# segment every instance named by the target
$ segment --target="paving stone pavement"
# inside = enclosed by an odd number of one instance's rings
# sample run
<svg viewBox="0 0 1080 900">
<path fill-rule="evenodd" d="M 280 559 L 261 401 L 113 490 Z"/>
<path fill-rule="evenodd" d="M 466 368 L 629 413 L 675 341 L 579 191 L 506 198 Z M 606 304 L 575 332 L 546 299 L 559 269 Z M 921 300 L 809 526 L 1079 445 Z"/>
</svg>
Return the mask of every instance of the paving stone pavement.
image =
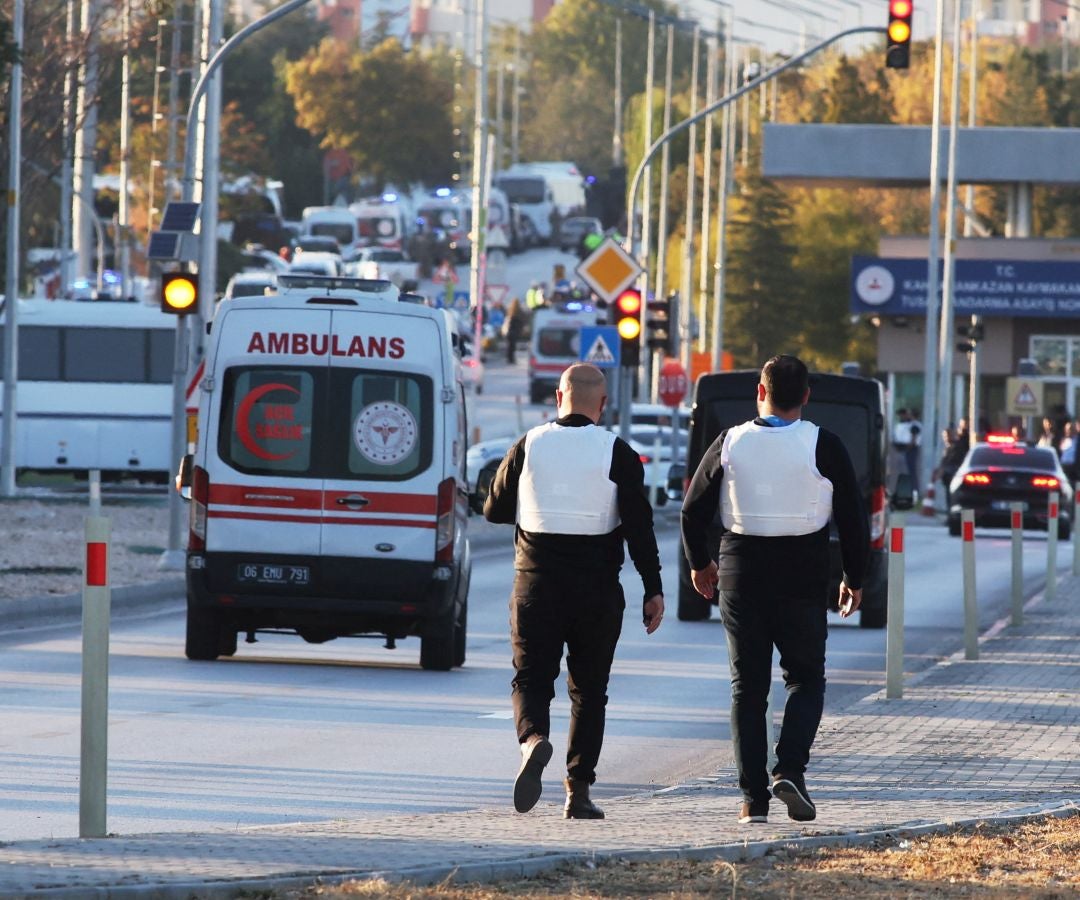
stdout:
<svg viewBox="0 0 1080 900">
<path fill-rule="evenodd" d="M 0 897 L 88 898 L 93 897 L 227 897 L 244 888 L 297 885 L 351 874 L 438 880 L 457 868 L 458 880 L 528 874 L 566 859 L 597 855 L 642 857 L 755 855 L 771 842 L 818 836 L 833 842 L 858 833 L 1000 816 L 1055 807 L 1080 811 L 1080 578 L 1062 578 L 1054 601 L 1029 601 L 1023 626 L 998 625 L 981 637 L 980 659 L 966 662 L 962 651 L 908 680 L 902 699 L 886 700 L 882 691 L 823 718 L 807 779 L 820 813 L 816 822 L 801 825 L 787 820 L 782 805 L 774 804 L 768 825 L 740 826 L 735 822 L 739 799 L 732 770 L 653 792 L 606 801 L 607 821 L 564 821 L 554 799 L 544 800 L 528 815 L 516 815 L 508 807 L 442 814 L 370 814 L 346 820 L 194 834 L 154 834 L 91 840 L 70 839 L 0 843 Z"/>
</svg>

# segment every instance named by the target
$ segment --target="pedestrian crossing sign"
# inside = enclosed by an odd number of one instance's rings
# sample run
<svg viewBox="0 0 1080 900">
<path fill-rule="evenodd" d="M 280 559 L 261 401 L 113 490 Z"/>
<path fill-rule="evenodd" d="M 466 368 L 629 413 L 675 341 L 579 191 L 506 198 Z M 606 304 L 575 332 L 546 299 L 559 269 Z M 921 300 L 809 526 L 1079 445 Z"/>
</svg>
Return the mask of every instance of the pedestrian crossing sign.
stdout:
<svg viewBox="0 0 1080 900">
<path fill-rule="evenodd" d="M 1044 399 L 1043 382 L 1036 378 L 1028 377 L 1011 377 L 1006 379 L 1006 414 L 1012 416 L 1039 416 L 1043 415 Z"/>
<path fill-rule="evenodd" d="M 620 340 L 617 330 L 614 326 L 583 326 L 581 330 L 580 343 L 580 360 L 602 368 L 617 368 L 620 360 Z"/>
</svg>

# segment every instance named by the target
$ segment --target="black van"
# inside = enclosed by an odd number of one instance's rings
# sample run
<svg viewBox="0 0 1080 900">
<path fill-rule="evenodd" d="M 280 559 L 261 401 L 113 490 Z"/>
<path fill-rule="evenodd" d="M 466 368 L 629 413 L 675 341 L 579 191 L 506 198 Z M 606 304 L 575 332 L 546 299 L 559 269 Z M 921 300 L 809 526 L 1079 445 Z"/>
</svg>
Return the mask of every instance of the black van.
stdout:
<svg viewBox="0 0 1080 900">
<path fill-rule="evenodd" d="M 830 374 L 810 374 L 810 400 L 803 412 L 803 417 L 839 435 L 850 455 L 870 518 L 871 560 L 864 586 L 860 615 L 860 627 L 881 628 L 887 623 L 887 579 L 885 466 L 887 449 L 884 418 L 884 394 L 882 384 L 874 379 Z M 756 417 L 756 387 L 761 377 L 758 370 L 706 374 L 697 381 L 690 424 L 687 477 L 691 477 L 707 450 L 722 431 Z M 710 603 L 692 588 L 687 561 L 680 555 L 678 618 L 686 622 L 709 619 Z M 830 603 L 836 605 L 842 570 L 836 527 L 831 526 L 830 555 L 831 570 Z M 710 533 L 710 544 L 718 550 L 721 527 L 718 513 Z"/>
</svg>

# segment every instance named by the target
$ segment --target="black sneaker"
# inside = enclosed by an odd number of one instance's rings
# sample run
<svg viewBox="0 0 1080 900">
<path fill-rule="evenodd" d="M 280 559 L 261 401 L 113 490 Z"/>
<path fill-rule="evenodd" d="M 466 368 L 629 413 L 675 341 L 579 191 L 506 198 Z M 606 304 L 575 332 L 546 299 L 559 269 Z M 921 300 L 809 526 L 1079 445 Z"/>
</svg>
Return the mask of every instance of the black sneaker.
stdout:
<svg viewBox="0 0 1080 900">
<path fill-rule="evenodd" d="M 529 811 L 537 804 L 542 792 L 542 773 L 554 753 L 552 745 L 543 735 L 532 735 L 521 744 L 522 761 L 514 785 L 514 805 L 517 812 L 522 813 Z"/>
<path fill-rule="evenodd" d="M 753 801 L 744 801 L 741 808 L 739 824 L 746 824 L 767 823 L 767 818 L 769 806 L 769 800 L 755 800 Z"/>
<path fill-rule="evenodd" d="M 772 795 L 785 804 L 790 818 L 798 822 L 813 821 L 816 817 L 816 808 L 809 796 L 802 776 L 793 776 L 775 775 L 772 787 Z"/>
</svg>

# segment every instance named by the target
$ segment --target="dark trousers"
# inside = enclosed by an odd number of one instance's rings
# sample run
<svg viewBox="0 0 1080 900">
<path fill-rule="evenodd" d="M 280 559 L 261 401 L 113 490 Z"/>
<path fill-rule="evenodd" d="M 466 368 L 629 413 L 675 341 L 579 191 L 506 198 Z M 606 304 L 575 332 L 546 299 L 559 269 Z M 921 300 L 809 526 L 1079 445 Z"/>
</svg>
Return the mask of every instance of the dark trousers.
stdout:
<svg viewBox="0 0 1080 900">
<path fill-rule="evenodd" d="M 550 735 L 550 706 L 565 644 L 567 655 L 567 684 L 571 707 L 567 754 L 567 769 L 569 777 L 593 783 L 604 734 L 608 682 L 615 649 L 621 630 L 625 601 L 617 577 L 608 576 L 586 582 L 530 573 L 517 573 L 510 604 L 510 627 L 515 673 L 512 683 L 512 697 L 519 742 L 534 734 Z"/>
<path fill-rule="evenodd" d="M 720 591 L 720 607 L 727 635 L 732 693 L 731 728 L 740 787 L 746 800 L 766 800 L 770 796 L 767 766 L 767 735 L 766 704 L 771 685 L 772 647 L 777 646 L 787 694 L 782 727 L 776 748 L 777 762 L 772 774 L 803 775 L 823 710 L 825 687 L 825 649 L 827 633 L 826 600 L 823 592 L 815 596 L 784 597 L 735 591 Z"/>
</svg>

